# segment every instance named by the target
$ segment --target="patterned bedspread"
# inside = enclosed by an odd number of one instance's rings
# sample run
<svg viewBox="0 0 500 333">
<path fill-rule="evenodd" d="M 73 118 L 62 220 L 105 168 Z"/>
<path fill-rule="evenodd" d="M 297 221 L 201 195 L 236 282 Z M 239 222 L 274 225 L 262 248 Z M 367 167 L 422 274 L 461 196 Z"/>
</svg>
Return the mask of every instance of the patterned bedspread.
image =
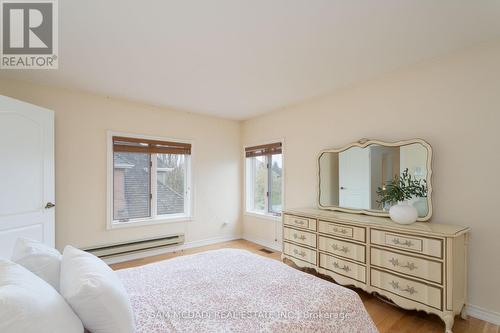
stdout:
<svg viewBox="0 0 500 333">
<path fill-rule="evenodd" d="M 257 255 L 244 250 L 222 249 L 187 256 L 183 256 L 144 266 L 116 271 L 130 295 L 136 321 L 137 333 L 172 332 L 311 332 L 377 332 L 358 295 L 353 291 L 294 269 L 280 262 Z"/>
</svg>

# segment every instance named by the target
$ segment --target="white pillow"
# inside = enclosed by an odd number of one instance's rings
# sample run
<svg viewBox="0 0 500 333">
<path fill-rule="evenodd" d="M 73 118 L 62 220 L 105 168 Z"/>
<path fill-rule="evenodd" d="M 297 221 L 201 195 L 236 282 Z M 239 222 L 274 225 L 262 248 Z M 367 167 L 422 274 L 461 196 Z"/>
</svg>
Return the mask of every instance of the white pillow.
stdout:
<svg viewBox="0 0 500 333">
<path fill-rule="evenodd" d="M 0 259 L 0 332 L 5 333 L 82 333 L 84 329 L 80 320 L 61 296 L 47 283 L 40 278 L 23 267 L 8 260 Z"/>
<path fill-rule="evenodd" d="M 56 249 L 49 246 L 38 241 L 26 238 L 19 238 L 16 242 L 11 260 L 23 266 L 47 282 L 59 292 L 60 266 L 62 256 Z"/>
<path fill-rule="evenodd" d="M 94 333 L 133 333 L 135 329 L 134 320 L 129 297 L 123 285 L 114 271 L 100 259 L 91 254 L 67 245 L 63 252 L 61 267 L 60 292 L 82 321 L 86 329 Z"/>
</svg>

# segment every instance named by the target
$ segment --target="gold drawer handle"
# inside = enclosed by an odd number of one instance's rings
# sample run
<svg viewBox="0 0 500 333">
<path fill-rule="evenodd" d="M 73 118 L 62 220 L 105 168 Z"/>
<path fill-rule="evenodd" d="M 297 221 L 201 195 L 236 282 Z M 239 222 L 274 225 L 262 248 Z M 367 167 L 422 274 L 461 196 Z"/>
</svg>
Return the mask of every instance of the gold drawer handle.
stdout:
<svg viewBox="0 0 500 333">
<path fill-rule="evenodd" d="M 336 227 L 333 227 L 333 232 L 344 234 L 347 234 L 348 232 L 349 231 L 343 228 L 340 229 Z"/>
<path fill-rule="evenodd" d="M 307 255 L 304 251 L 300 251 L 300 253 L 296 248 L 295 250 L 294 248 L 293 253 L 302 257 L 305 257 Z"/>
<path fill-rule="evenodd" d="M 395 267 L 397 267 L 398 266 L 402 268 L 406 268 L 410 270 L 411 271 L 418 268 L 414 263 L 412 263 L 408 262 L 404 265 L 401 264 L 398 259 L 394 258 L 392 258 L 388 261 Z"/>
<path fill-rule="evenodd" d="M 335 268 L 343 270 L 346 272 L 349 272 L 351 269 L 348 267 L 350 266 L 344 265 L 341 267 L 340 266 L 337 262 L 334 262 L 333 265 Z"/>
<path fill-rule="evenodd" d="M 295 219 L 294 222 L 296 224 L 300 225 L 304 225 L 305 222 L 303 220 L 299 220 Z"/>
<path fill-rule="evenodd" d="M 343 245 L 340 249 L 339 246 L 336 244 L 332 244 L 331 246 L 334 251 L 339 251 L 343 252 L 347 254 L 349 251 L 348 247 L 344 246 Z"/>
<path fill-rule="evenodd" d="M 398 238 L 393 238 L 392 241 L 395 245 L 400 245 L 408 247 L 412 247 L 414 245 L 410 240 L 406 240 L 403 242 Z"/>
<path fill-rule="evenodd" d="M 299 236 L 295 233 L 293 236 L 295 240 L 296 239 L 305 240 L 306 238 L 306 236 L 304 235 Z"/>
<path fill-rule="evenodd" d="M 411 295 L 416 294 L 414 293 L 418 293 L 417 292 L 414 287 L 411 287 L 407 285 L 406 288 L 402 289 L 399 284 L 399 282 L 393 281 L 391 281 L 390 284 L 393 289 L 402 291 L 403 292 L 407 292 Z"/>
</svg>

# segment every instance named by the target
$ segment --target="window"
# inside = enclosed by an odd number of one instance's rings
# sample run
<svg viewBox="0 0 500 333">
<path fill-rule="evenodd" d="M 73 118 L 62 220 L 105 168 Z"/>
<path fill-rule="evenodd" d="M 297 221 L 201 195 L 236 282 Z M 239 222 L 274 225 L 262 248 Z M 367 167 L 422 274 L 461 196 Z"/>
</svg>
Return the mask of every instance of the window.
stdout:
<svg viewBox="0 0 500 333">
<path fill-rule="evenodd" d="M 187 143 L 153 140 L 135 137 L 112 136 L 112 183 L 110 217 L 113 226 L 125 225 L 134 222 L 149 222 L 180 218 L 186 218 L 190 216 L 190 165 L 191 145 Z"/>
<path fill-rule="evenodd" d="M 245 147 L 246 165 L 246 211 L 250 213 L 255 213 L 264 215 L 281 216 L 283 201 L 283 170 L 282 147 L 282 143 L 274 143 L 265 145 L 250 147 Z"/>
</svg>

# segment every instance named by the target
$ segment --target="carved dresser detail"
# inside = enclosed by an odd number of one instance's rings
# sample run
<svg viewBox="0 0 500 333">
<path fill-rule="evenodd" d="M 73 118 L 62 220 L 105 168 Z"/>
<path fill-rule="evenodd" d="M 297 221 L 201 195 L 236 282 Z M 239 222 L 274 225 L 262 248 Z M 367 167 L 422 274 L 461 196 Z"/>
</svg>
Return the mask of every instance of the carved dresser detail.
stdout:
<svg viewBox="0 0 500 333">
<path fill-rule="evenodd" d="M 467 295 L 467 245 L 469 228 L 455 225 L 419 222 L 409 225 L 396 224 L 388 218 L 360 215 L 309 208 L 286 210 L 283 215 L 283 259 L 289 259 L 300 268 L 311 268 L 321 274 L 328 275 L 341 285 L 352 285 L 371 293 L 376 293 L 387 298 L 402 308 L 420 310 L 438 315 L 445 323 L 447 333 L 451 333 L 455 315 L 461 314 L 465 317 L 464 309 Z"/>
</svg>

